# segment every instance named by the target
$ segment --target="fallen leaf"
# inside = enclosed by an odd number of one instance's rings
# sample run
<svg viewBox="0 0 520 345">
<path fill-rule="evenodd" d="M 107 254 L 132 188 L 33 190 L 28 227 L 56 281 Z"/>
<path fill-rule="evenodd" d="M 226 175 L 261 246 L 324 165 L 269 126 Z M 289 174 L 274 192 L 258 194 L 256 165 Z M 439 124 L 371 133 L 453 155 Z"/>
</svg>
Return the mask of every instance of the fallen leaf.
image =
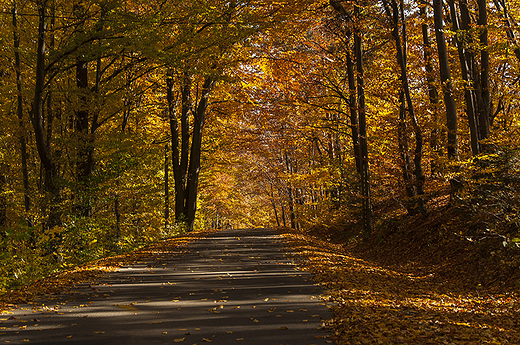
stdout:
<svg viewBox="0 0 520 345">
<path fill-rule="evenodd" d="M 282 330 L 286 330 L 289 329 L 285 326 L 282 326 L 278 329 Z"/>
<path fill-rule="evenodd" d="M 123 309 L 131 311 L 138 311 L 137 307 L 136 309 L 132 304 L 127 305 L 123 305 L 115 304 L 115 306 L 117 306 L 121 308 L 122 309 Z"/>
</svg>

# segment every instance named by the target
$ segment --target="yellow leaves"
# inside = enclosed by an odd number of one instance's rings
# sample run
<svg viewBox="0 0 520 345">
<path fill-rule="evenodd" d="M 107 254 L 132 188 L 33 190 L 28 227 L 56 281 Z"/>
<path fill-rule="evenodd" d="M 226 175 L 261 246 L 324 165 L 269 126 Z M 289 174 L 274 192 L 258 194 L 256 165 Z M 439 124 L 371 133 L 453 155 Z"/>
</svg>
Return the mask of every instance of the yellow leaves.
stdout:
<svg viewBox="0 0 520 345">
<path fill-rule="evenodd" d="M 178 343 L 179 342 L 184 342 L 186 338 L 184 337 L 182 338 L 173 339 L 175 340 L 173 341 Z"/>
<path fill-rule="evenodd" d="M 138 311 L 138 309 L 132 305 L 134 304 L 133 303 L 126 305 L 124 305 L 116 304 L 114 305 L 122 309 L 134 312 Z"/>
</svg>

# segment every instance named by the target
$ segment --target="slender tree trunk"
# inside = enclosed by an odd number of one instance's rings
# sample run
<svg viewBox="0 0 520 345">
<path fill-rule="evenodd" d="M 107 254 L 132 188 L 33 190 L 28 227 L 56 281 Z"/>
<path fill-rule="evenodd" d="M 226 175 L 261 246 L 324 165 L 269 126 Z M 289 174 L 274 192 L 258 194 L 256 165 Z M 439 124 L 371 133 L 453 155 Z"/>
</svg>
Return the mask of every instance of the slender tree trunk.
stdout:
<svg viewBox="0 0 520 345">
<path fill-rule="evenodd" d="M 280 227 L 280 223 L 277 209 L 276 205 L 274 192 L 272 183 L 270 183 L 270 188 L 271 188 L 270 192 L 270 196 L 273 209 L 275 217 L 276 222 L 278 227 Z"/>
<path fill-rule="evenodd" d="M 90 217 L 91 213 L 89 182 L 92 173 L 94 162 L 94 156 L 93 137 L 89 131 L 89 125 L 88 92 L 88 62 L 80 57 L 76 62 L 76 85 L 79 95 L 78 109 L 76 109 L 75 129 L 77 144 L 76 178 L 78 185 L 78 203 L 77 207 L 79 214 L 85 217 Z M 76 4 L 73 10 L 79 20 L 83 15 L 83 6 Z"/>
<path fill-rule="evenodd" d="M 444 33 L 442 0 L 433 0 L 434 19 L 435 31 L 438 51 L 440 75 L 446 110 L 448 137 L 447 150 L 449 159 L 458 159 L 458 145 L 457 122 L 457 115 L 455 102 L 452 95 L 452 89 L 453 89 L 449 64 L 447 48 Z"/>
<path fill-rule="evenodd" d="M 429 99 L 433 113 L 432 118 L 433 125 L 434 127 L 431 132 L 430 145 L 434 154 L 434 161 L 438 156 L 442 155 L 442 151 L 440 149 L 438 134 L 439 130 L 439 98 L 436 86 L 433 66 L 432 49 L 428 32 L 429 30 L 427 20 L 426 5 L 420 7 L 420 14 L 423 22 L 421 26 L 422 31 L 424 55 L 426 75 L 426 79 L 428 91 Z M 432 162 L 432 173 L 436 172 L 435 163 Z"/>
<path fill-rule="evenodd" d="M 196 113 L 194 118 L 192 142 L 191 146 L 189 167 L 188 171 L 186 189 L 186 213 L 188 224 L 188 229 L 191 230 L 193 229 L 197 207 L 197 196 L 199 177 L 201 166 L 201 160 L 202 138 L 209 95 L 215 82 L 211 76 L 205 76 L 202 88 L 201 97 L 197 106 Z"/>
<path fill-rule="evenodd" d="M 360 144 L 358 110 L 356 96 L 356 85 L 354 69 L 354 65 L 351 58 L 350 53 L 350 47 L 347 47 L 346 59 L 347 61 L 347 70 L 349 89 L 349 98 L 350 120 L 352 139 L 355 158 L 356 166 L 358 173 L 361 174 L 362 161 Z"/>
<path fill-rule="evenodd" d="M 25 122 L 23 116 L 23 102 L 22 85 L 21 66 L 20 51 L 19 53 L 20 45 L 19 30 L 17 18 L 17 2 L 14 0 L 12 13 L 13 15 L 13 33 L 14 45 L 15 67 L 16 75 L 17 97 L 17 116 L 19 124 L 19 139 L 22 168 L 22 177 L 24 193 L 24 205 L 26 213 L 30 211 L 31 203 L 29 193 L 29 184 L 27 158 L 27 146 Z M 32 221 L 28 219 L 28 222 L 31 227 Z"/>
<path fill-rule="evenodd" d="M 482 106 L 479 110 L 479 128 L 480 140 L 484 140 L 488 138 L 490 134 L 490 122 L 492 111 L 489 76 L 490 70 L 489 62 L 488 39 L 487 0 L 478 0 L 478 19 L 477 23 L 481 31 L 479 36 L 480 42 L 481 56 L 480 61 L 481 65 L 480 74 L 481 88 L 482 102 L 483 102 Z M 486 152 L 489 150 L 489 145 L 481 144 Z"/>
<path fill-rule="evenodd" d="M 422 197 L 423 191 L 423 186 L 425 178 L 422 172 L 422 157 L 423 139 L 422 132 L 417 121 L 411 96 L 407 73 L 407 60 L 406 37 L 407 33 L 404 15 L 404 5 L 401 1 L 400 11 L 396 0 L 392 0 L 390 5 L 385 1 L 387 15 L 391 18 L 393 23 L 392 34 L 395 39 L 397 60 L 401 70 L 400 77 L 402 89 L 401 97 L 400 122 L 400 147 L 402 151 L 404 176 L 408 196 L 417 199 L 413 202 L 421 214 L 426 214 L 426 206 Z M 408 151 L 409 150 L 408 135 L 406 129 L 406 113 L 408 113 L 415 135 L 415 145 L 414 166 L 413 170 L 415 181 L 410 175 L 412 169 Z M 401 43 L 401 37 L 399 33 L 399 19 L 401 17 L 403 38 Z M 408 212 L 415 213 L 415 206 Z"/>
<path fill-rule="evenodd" d="M 357 92 L 359 115 L 359 129 L 361 161 L 361 190 L 363 201 L 363 237 L 366 241 L 369 239 L 372 233 L 373 226 L 371 197 L 370 186 L 370 176 L 368 150 L 365 97 L 364 84 L 363 55 L 362 40 L 360 28 L 356 27 L 354 34 L 354 49 L 356 62 L 357 78 Z M 359 19 L 361 10 L 357 3 L 354 7 L 354 18 Z"/>
<path fill-rule="evenodd" d="M 190 144 L 190 135 L 189 114 L 192 109 L 191 86 L 192 86 L 191 77 L 187 72 L 183 73 L 181 83 L 181 137 L 180 166 L 180 171 L 182 182 L 182 194 L 184 199 L 182 200 L 184 218 L 186 217 L 185 210 L 185 193 L 187 173 L 188 171 Z"/>
<path fill-rule="evenodd" d="M 175 219 L 177 223 L 183 221 L 184 213 L 184 192 L 185 188 L 183 172 L 181 172 L 179 146 L 179 129 L 176 111 L 177 105 L 177 99 L 175 95 L 173 72 L 170 72 L 167 78 L 167 92 L 168 112 L 170 128 L 172 151 L 172 167 L 174 176 L 175 194 L 174 196 L 175 200 Z"/>
<path fill-rule="evenodd" d="M 347 73 L 349 89 L 349 96 L 348 100 L 350 113 L 350 122 L 353 146 L 356 165 L 358 173 L 362 174 L 361 152 L 359 138 L 359 130 L 358 107 L 356 97 L 357 92 L 356 79 L 354 68 L 354 64 L 350 52 L 351 49 L 350 44 L 351 30 L 348 30 L 346 40 L 346 55 Z M 330 0 L 330 4 L 334 9 L 337 12 L 342 16 L 342 20 L 348 21 L 348 24 L 352 24 L 352 21 L 346 10 L 339 0 Z"/>
<path fill-rule="evenodd" d="M 467 37 L 467 32 L 461 32 L 459 26 L 459 20 L 454 0 L 449 0 L 449 3 L 452 20 L 453 30 L 456 34 L 454 39 L 458 49 L 458 53 L 461 69 L 461 74 L 465 83 L 464 88 L 465 93 L 466 112 L 468 119 L 470 131 L 472 153 L 475 155 L 480 153 L 479 137 L 477 125 L 478 121 L 477 120 L 475 108 L 476 108 L 476 104 L 473 81 L 470 75 L 473 64 L 468 54 L 466 54 L 465 44 L 470 42 L 464 42 L 466 37 L 464 37 L 462 41 L 458 37 L 462 34 Z"/>
<path fill-rule="evenodd" d="M 169 200 L 169 164 L 168 160 L 169 152 L 169 146 L 167 143 L 165 146 L 164 168 L 164 190 L 165 196 L 164 203 L 165 201 L 164 209 L 165 231 L 166 232 L 168 231 L 169 223 L 169 213 L 170 209 Z"/>
<path fill-rule="evenodd" d="M 283 223 L 283 227 L 286 227 L 287 226 L 286 217 L 285 206 L 283 202 L 281 204 L 281 214 L 282 212 L 281 216 Z"/>
<path fill-rule="evenodd" d="M 5 238 L 5 232 L 4 230 L 7 224 L 7 200 L 6 196 L 7 188 L 7 180 L 6 175 L 7 171 L 7 165 L 3 163 L 0 163 L 0 239 Z"/>
<path fill-rule="evenodd" d="M 61 225 L 61 217 L 59 188 L 56 183 L 56 167 L 47 145 L 43 126 L 44 86 L 46 73 L 45 66 L 46 44 L 46 24 L 47 0 L 42 0 L 37 3 L 39 17 L 38 24 L 38 38 L 36 60 L 35 92 L 32 106 L 31 117 L 31 121 L 33 126 L 37 149 L 43 169 L 44 177 L 43 186 L 49 197 L 49 210 L 45 211 L 48 215 L 45 227 L 50 228 Z M 52 242 L 50 250 L 55 251 L 59 237 L 50 241 Z"/>
</svg>

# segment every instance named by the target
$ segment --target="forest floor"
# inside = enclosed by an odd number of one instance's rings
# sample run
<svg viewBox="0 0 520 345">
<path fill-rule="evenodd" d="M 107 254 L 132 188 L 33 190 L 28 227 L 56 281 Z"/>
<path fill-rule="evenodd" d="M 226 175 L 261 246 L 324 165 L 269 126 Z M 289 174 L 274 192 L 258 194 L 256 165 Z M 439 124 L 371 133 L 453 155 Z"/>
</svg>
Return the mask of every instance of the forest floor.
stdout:
<svg viewBox="0 0 520 345">
<path fill-rule="evenodd" d="M 425 216 L 387 218 L 385 222 L 378 224 L 370 240 L 366 242 L 359 240 L 359 233 L 348 226 L 317 227 L 306 235 L 286 229 L 279 230 L 290 244 L 293 252 L 303 258 L 302 265 L 316 275 L 316 279 L 329 289 L 327 300 L 334 303 L 334 318 L 330 324 L 333 330 L 333 338 L 340 344 L 520 344 L 520 251 L 516 246 L 504 245 L 502 237 L 488 231 L 479 226 L 481 219 L 477 219 L 460 207 L 449 207 L 445 202 Z"/>
</svg>

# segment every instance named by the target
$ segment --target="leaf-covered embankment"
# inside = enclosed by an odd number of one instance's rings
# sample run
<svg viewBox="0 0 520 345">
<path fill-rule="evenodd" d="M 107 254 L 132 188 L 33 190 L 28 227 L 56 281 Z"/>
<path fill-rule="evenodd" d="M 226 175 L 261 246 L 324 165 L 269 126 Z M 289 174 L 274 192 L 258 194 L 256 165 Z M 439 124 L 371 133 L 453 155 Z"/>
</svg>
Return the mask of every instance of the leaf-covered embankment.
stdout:
<svg viewBox="0 0 520 345">
<path fill-rule="evenodd" d="M 340 344 L 397 344 L 401 343 L 422 344 L 520 344 L 520 304 L 517 293 L 508 288 L 500 288 L 499 284 L 485 288 L 468 284 L 468 277 L 459 270 L 463 268 L 462 256 L 445 253 L 445 267 L 450 261 L 462 276 L 444 274 L 438 260 L 427 266 L 428 257 L 415 258 L 421 265 L 411 265 L 413 257 L 403 260 L 405 253 L 394 253 L 393 259 L 401 258 L 401 268 L 389 255 L 383 265 L 373 260 L 375 253 L 381 253 L 381 245 L 371 243 L 372 249 L 366 243 L 350 247 L 332 243 L 324 239 L 286 229 L 279 229 L 290 249 L 301 258 L 300 265 L 315 274 L 315 279 L 328 289 L 326 299 L 334 303 L 334 319 L 330 322 L 333 332 L 333 337 Z M 482 267 L 491 270 L 495 267 Z M 411 249 L 410 253 L 419 253 Z M 472 253 L 465 252 L 466 257 Z"/>
</svg>

